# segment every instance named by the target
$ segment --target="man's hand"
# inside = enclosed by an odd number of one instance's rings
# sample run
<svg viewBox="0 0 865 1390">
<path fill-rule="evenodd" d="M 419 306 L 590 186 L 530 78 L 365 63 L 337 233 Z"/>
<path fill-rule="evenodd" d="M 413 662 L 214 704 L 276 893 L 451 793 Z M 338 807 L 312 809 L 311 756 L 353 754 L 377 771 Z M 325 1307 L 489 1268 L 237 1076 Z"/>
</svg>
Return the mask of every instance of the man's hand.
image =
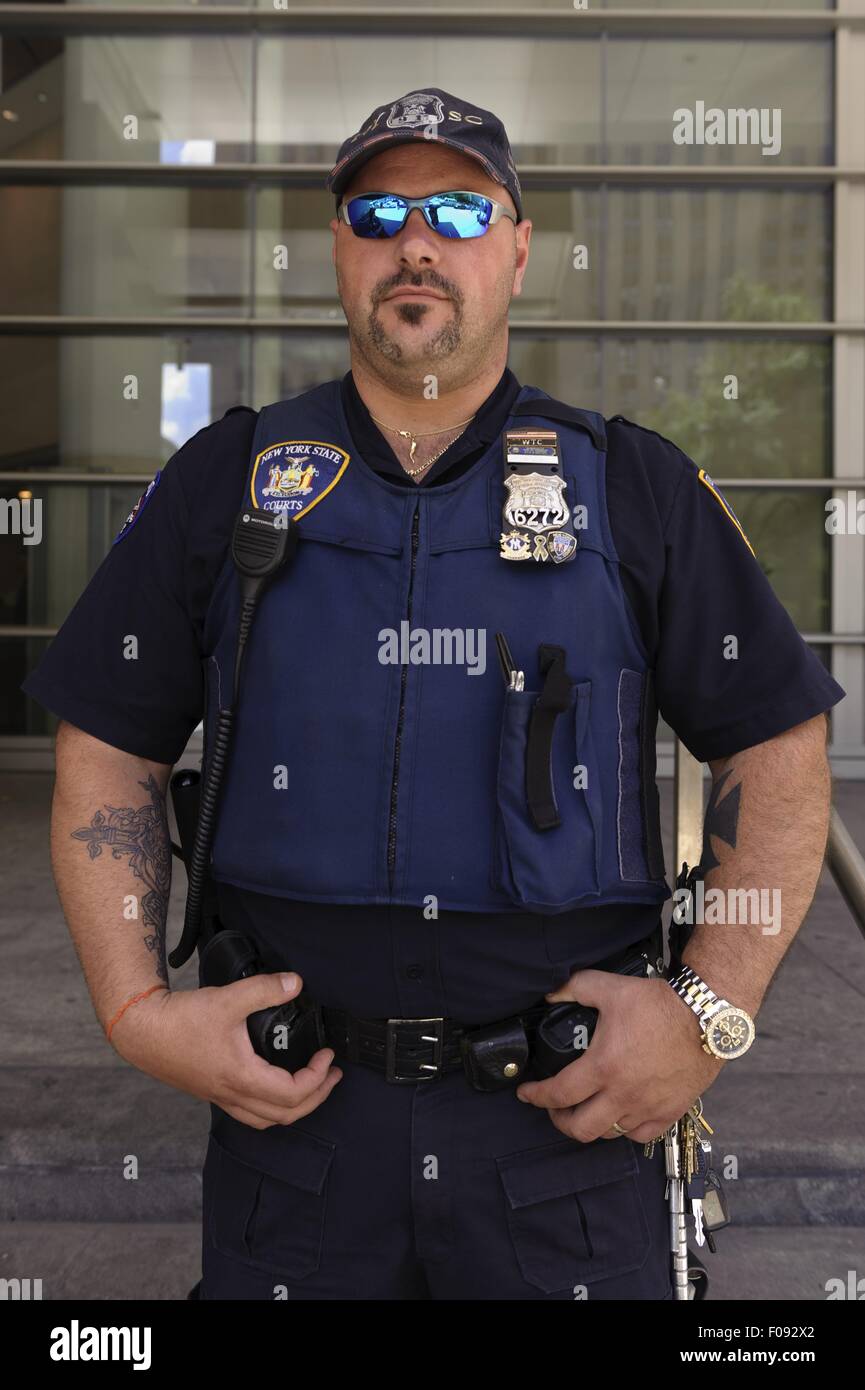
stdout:
<svg viewBox="0 0 865 1390">
<path fill-rule="evenodd" d="M 577 1001 L 599 1010 L 599 1018 L 588 1050 L 552 1078 L 523 1084 L 516 1090 L 519 1098 L 549 1110 L 552 1124 L 566 1135 L 581 1142 L 619 1137 L 612 1127 L 615 1120 L 633 1141 L 644 1143 L 659 1136 L 687 1111 L 694 1102 L 715 1080 L 725 1064 L 702 1050 L 698 1020 L 662 978 L 641 979 L 590 969 L 576 972 L 561 989 L 547 996 L 548 1002 Z"/>
<path fill-rule="evenodd" d="M 259 1010 L 284 1004 L 301 993 L 302 979 L 296 974 L 259 975 L 224 986 L 185 991 L 160 991 L 130 1008 L 119 1021 L 112 1034 L 112 1044 L 125 1060 L 155 1078 L 217 1106 L 236 1119 L 256 1129 L 293 1123 L 321 1105 L 344 1073 L 337 1067 L 330 1067 L 334 1054 L 329 1048 L 316 1052 L 307 1066 L 293 1073 L 268 1063 L 254 1051 L 246 1027 L 247 1016 Z M 282 981 L 292 981 L 287 989 Z"/>
</svg>

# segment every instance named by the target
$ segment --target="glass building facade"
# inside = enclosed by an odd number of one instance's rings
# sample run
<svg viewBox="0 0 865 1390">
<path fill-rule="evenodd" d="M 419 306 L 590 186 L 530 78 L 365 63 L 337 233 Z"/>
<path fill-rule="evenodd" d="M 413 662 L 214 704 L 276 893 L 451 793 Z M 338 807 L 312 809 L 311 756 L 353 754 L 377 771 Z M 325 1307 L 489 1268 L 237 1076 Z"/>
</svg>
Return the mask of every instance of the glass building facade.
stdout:
<svg viewBox="0 0 865 1390">
<path fill-rule="evenodd" d="M 563 3 L 442 5 L 227 5 L 203 2 L 186 6 L 0 5 L 0 471 L 7 522 L 0 538 L 0 760 L 4 766 L 46 766 L 53 721 L 17 688 L 94 570 L 147 481 L 191 434 L 235 404 L 263 405 L 344 373 L 349 347 L 330 256 L 332 201 L 322 184 L 342 141 L 374 107 L 413 89 L 436 85 L 500 114 L 507 127 L 534 231 L 523 295 L 512 303 L 510 365 L 520 378 L 578 406 L 621 414 L 670 436 L 723 486 L 783 604 L 849 695 L 833 713 L 832 754 L 836 776 L 865 775 L 865 0 L 836 9 L 796 3 L 724 6 L 609 4 L 581 10 Z M 702 109 L 776 111 L 777 149 L 765 140 L 676 143 L 674 111 Z M 42 541 L 28 546 L 14 530 L 15 500 L 42 499 Z M 842 498 L 854 523 L 843 535 L 826 532 L 826 503 Z M 660 726 L 661 769 L 672 732 Z"/>
</svg>

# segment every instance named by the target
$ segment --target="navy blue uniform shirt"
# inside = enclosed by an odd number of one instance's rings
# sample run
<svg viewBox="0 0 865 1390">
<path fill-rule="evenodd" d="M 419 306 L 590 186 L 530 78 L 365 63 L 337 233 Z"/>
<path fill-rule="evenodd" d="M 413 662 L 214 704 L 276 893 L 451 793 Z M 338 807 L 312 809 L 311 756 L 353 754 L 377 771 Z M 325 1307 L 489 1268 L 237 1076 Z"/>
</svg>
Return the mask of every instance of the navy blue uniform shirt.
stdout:
<svg viewBox="0 0 865 1390">
<path fill-rule="evenodd" d="M 607 424 L 606 486 L 608 511 L 625 591 L 654 668 L 659 711 L 699 761 L 718 759 L 764 741 L 832 707 L 845 693 L 799 635 L 736 526 L 698 476 L 697 467 L 672 442 L 615 416 Z M 185 443 L 169 461 L 131 527 L 113 545 L 23 689 L 58 716 L 110 745 L 155 762 L 176 763 L 203 713 L 202 638 L 206 609 L 243 497 L 257 412 L 237 406 Z M 294 968 L 320 1001 L 368 1015 L 449 1016 L 468 1023 L 493 1020 L 535 1001 L 577 968 L 598 963 L 648 934 L 659 918 L 652 905 L 605 905 L 556 915 L 448 913 L 429 921 L 415 908 L 314 905 L 219 885 L 220 907 L 224 923 L 255 932 L 268 968 Z M 521 384 L 508 368 L 471 423 L 418 483 L 409 478 L 364 404 L 348 371 L 341 384 L 347 419 L 356 450 L 371 468 L 408 487 L 433 487 L 468 470 L 500 434 Z M 738 660 L 718 661 L 723 637 L 732 632 L 739 638 Z M 124 636 L 138 636 L 138 660 L 124 660 Z"/>
</svg>

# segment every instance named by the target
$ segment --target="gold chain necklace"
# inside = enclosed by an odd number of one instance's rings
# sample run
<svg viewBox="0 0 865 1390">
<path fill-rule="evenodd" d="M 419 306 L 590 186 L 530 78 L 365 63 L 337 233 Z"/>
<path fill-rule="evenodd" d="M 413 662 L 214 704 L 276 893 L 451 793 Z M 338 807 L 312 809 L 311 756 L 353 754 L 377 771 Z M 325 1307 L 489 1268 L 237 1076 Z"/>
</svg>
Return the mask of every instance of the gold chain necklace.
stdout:
<svg viewBox="0 0 865 1390">
<path fill-rule="evenodd" d="M 404 467 L 404 470 L 408 476 L 414 477 L 421 473 L 431 466 L 435 461 L 443 455 L 455 440 L 450 440 L 444 447 L 422 464 L 413 469 L 408 469 Z"/>
<path fill-rule="evenodd" d="M 410 460 L 413 460 L 417 441 L 418 439 L 464 427 L 474 419 L 474 415 L 454 426 L 442 429 L 416 433 L 390 426 L 370 413 L 370 418 L 382 425 L 387 429 L 411 441 L 410 452 Z M 454 440 L 451 440 L 435 455 L 414 469 L 406 468 L 404 470 L 408 476 L 415 476 L 426 469 L 442 455 Z"/>
</svg>

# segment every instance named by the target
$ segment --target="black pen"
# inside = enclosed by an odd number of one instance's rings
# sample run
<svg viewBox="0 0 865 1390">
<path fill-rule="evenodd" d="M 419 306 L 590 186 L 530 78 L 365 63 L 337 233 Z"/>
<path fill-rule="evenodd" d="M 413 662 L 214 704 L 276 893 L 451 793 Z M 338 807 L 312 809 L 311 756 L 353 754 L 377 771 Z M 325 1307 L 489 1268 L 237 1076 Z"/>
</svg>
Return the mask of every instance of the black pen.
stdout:
<svg viewBox="0 0 865 1390">
<path fill-rule="evenodd" d="M 499 632 L 496 636 L 496 643 L 500 664 L 507 689 L 513 691 L 522 691 L 524 687 L 524 672 L 515 668 L 510 650 L 506 639 L 503 633 Z"/>
</svg>

